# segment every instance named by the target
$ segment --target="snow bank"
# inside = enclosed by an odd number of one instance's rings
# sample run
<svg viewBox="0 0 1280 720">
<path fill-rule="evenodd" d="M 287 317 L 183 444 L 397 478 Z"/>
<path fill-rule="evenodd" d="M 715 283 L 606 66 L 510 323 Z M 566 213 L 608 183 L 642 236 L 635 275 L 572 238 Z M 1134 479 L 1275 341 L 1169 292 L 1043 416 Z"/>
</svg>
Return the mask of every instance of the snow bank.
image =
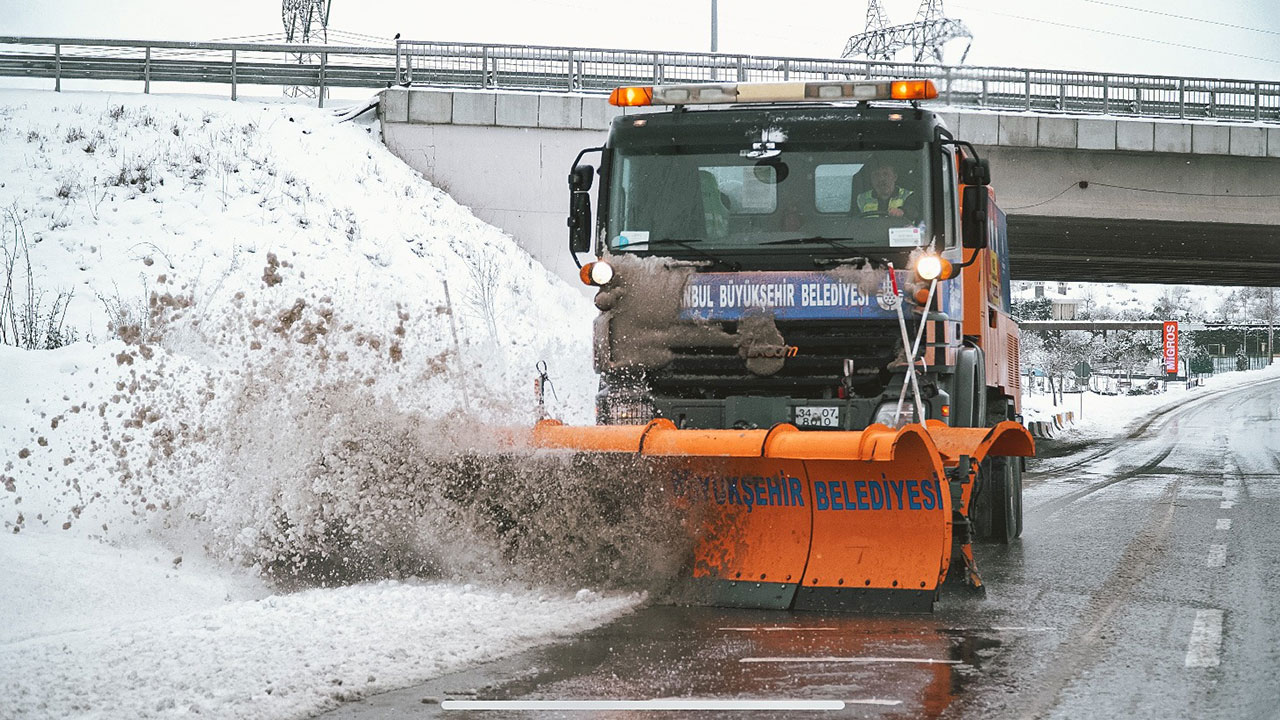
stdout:
<svg viewBox="0 0 1280 720">
<path fill-rule="evenodd" d="M 0 202 L 7 258 L 19 258 L 15 297 L 30 298 L 40 341 L 46 337 L 54 297 L 67 298 L 61 332 L 87 340 L 55 350 L 0 349 L 6 392 L 0 394 L 0 557 L 7 569 L 0 600 L 0 694 L 19 715 L 134 715 L 299 716 L 356 695 L 411 683 L 603 621 L 643 600 L 631 592 L 573 594 L 581 587 L 635 589 L 659 585 L 674 572 L 683 532 L 647 489 L 625 479 L 602 482 L 600 468 L 554 455 L 514 456 L 515 465 L 492 462 L 504 439 L 494 426 L 528 426 L 539 413 L 532 391 L 536 363 L 546 361 L 554 386 L 546 409 L 569 422 L 592 422 L 596 380 L 591 368 L 591 303 L 389 154 L 376 139 L 377 125 L 340 123 L 324 110 L 199 99 L 0 91 Z"/>
<path fill-rule="evenodd" d="M 528 426 L 537 418 L 532 386 L 538 361 L 547 361 L 553 382 L 549 411 L 571 422 L 591 422 L 595 380 L 590 365 L 591 304 L 521 252 L 507 236 L 480 222 L 393 157 L 371 136 L 375 128 L 338 122 L 318 109 L 208 101 L 0 93 L 0 140 L 6 181 L 0 201 L 26 240 L 39 289 L 74 290 L 65 321 L 99 343 L 42 357 L 9 353 L 6 365 L 61 366 L 56 378 L 31 377 L 2 431 L 18 455 L 4 468 L 6 484 L 16 487 L 2 511 L 7 528 L 18 530 L 37 522 L 111 535 L 124 508 L 153 532 L 195 533 L 214 554 L 284 577 L 333 583 L 435 571 L 472 577 L 513 559 L 507 531 L 516 496 L 549 486 L 547 503 L 566 503 L 585 490 L 582 474 L 554 466 L 492 484 L 482 458 L 500 448 L 492 426 Z M 460 478 L 469 473 L 487 487 L 459 500 Z M 585 560 L 575 556 L 559 574 L 572 574 Z M 479 464 L 458 466 L 459 456 L 480 457 Z"/>
</svg>

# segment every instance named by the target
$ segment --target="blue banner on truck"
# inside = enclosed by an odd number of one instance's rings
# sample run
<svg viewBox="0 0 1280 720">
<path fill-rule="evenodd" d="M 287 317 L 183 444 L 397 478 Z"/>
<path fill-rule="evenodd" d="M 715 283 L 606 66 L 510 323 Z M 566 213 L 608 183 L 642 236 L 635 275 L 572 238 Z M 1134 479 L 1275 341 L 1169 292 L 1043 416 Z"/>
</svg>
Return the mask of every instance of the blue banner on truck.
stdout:
<svg viewBox="0 0 1280 720">
<path fill-rule="evenodd" d="M 842 278 L 835 273 L 762 271 L 730 273 L 701 273 L 690 276 L 682 296 L 681 315 L 682 319 L 737 320 L 750 311 L 763 310 L 782 320 L 805 319 L 896 319 L 896 313 L 889 301 L 889 290 L 887 286 L 869 294 L 864 292 L 854 280 Z M 899 283 L 906 283 L 908 271 L 897 270 Z"/>
</svg>

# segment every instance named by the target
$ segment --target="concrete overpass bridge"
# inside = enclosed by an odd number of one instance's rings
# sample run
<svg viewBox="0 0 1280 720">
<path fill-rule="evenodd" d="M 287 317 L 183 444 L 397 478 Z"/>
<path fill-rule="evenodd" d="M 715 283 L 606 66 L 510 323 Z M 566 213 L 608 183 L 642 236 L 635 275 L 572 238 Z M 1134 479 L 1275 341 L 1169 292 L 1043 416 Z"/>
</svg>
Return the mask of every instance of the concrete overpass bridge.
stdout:
<svg viewBox="0 0 1280 720">
<path fill-rule="evenodd" d="M 602 92 L 624 83 L 927 76 L 938 81 L 947 123 L 990 159 L 1000 202 L 1008 213 L 1014 277 L 1018 279 L 1230 285 L 1280 285 L 1280 83 L 843 61 L 505 46 L 463 46 L 409 41 L 399 46 L 398 76 L 410 85 L 384 90 L 380 110 L 385 142 L 393 151 L 487 221 L 502 227 L 559 275 L 577 277 L 566 250 L 566 172 L 579 149 L 602 144 L 610 121 L 623 110 L 609 106 Z"/>
</svg>

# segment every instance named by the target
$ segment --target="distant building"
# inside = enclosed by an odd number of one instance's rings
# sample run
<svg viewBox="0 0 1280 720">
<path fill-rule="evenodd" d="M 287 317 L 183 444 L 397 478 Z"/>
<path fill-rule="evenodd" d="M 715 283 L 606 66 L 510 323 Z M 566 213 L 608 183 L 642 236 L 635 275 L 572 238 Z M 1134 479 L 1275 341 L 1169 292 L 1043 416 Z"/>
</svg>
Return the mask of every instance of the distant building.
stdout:
<svg viewBox="0 0 1280 720">
<path fill-rule="evenodd" d="M 1049 299 L 1051 303 L 1051 315 L 1049 319 L 1056 320 L 1074 320 L 1078 319 L 1079 300 L 1067 296 L 1067 283 L 1052 283 L 1048 288 L 1044 282 L 1037 281 L 1032 283 L 1033 294 L 1035 299 Z M 1056 288 L 1050 289 L 1055 284 Z"/>
<path fill-rule="evenodd" d="M 1059 298 L 1051 298 L 1052 304 L 1052 320 L 1076 320 L 1080 301 L 1075 299 L 1063 297 Z"/>
</svg>

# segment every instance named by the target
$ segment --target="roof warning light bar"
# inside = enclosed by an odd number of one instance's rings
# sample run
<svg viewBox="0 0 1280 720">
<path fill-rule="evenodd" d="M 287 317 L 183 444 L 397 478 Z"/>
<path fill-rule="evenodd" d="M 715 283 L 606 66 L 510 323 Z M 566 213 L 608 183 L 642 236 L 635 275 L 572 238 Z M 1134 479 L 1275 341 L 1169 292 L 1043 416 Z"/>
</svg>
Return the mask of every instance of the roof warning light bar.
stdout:
<svg viewBox="0 0 1280 720">
<path fill-rule="evenodd" d="M 895 80 L 887 81 L 834 82 L 828 81 L 794 82 L 724 83 L 619 87 L 610 94 L 610 104 L 621 107 L 668 105 L 774 102 L 825 102 L 845 100 L 865 101 L 874 100 L 924 100 L 937 98 L 938 92 L 932 80 Z"/>
</svg>

